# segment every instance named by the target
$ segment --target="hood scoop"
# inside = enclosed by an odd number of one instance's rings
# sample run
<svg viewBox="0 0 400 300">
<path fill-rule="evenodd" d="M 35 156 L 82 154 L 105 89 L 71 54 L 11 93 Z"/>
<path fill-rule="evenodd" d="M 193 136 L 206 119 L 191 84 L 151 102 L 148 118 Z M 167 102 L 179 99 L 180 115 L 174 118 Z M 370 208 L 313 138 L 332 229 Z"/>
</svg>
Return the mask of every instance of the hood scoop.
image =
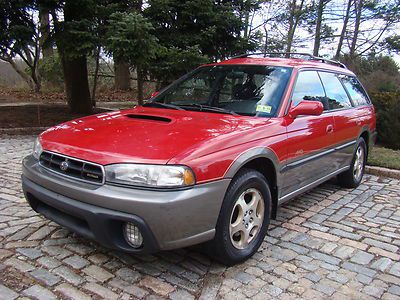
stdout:
<svg viewBox="0 0 400 300">
<path fill-rule="evenodd" d="M 150 115 L 136 114 L 129 114 L 125 115 L 125 116 L 132 119 L 136 119 L 143 120 L 161 122 L 166 123 L 170 123 L 172 120 L 168 118 L 164 117 Z"/>
</svg>

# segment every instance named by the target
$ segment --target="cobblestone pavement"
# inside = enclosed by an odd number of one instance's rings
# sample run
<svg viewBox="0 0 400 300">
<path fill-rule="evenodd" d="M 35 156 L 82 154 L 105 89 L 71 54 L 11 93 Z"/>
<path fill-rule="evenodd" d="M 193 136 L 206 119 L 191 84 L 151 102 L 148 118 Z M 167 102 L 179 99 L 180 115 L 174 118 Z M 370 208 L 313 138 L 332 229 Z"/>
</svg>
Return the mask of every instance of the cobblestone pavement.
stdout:
<svg viewBox="0 0 400 300">
<path fill-rule="evenodd" d="M 19 136 L 0 136 L 0 299 L 30 298 L 47 299 L 59 298 L 88 299 L 92 298 L 121 299 L 137 298 L 204 299 L 222 298 L 231 299 L 253 298 L 260 299 L 276 298 L 285 299 L 297 298 L 312 299 L 328 298 L 343 299 L 400 299 L 400 181 L 368 176 L 360 187 L 354 190 L 341 189 L 332 182 L 323 185 L 280 208 L 277 221 L 273 221 L 269 234 L 258 253 L 253 258 L 242 264 L 228 268 L 214 262 L 195 248 L 159 253 L 154 255 L 134 256 L 111 251 L 71 233 L 54 223 L 44 219 L 33 212 L 23 198 L 20 185 L 21 159 L 31 151 L 33 137 Z"/>
</svg>

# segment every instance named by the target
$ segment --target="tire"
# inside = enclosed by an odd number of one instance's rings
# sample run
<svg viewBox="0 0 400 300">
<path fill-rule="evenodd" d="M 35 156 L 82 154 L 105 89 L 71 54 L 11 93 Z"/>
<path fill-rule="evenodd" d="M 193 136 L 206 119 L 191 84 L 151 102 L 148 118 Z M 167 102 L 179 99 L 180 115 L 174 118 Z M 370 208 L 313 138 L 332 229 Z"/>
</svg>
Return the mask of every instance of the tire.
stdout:
<svg viewBox="0 0 400 300">
<path fill-rule="evenodd" d="M 243 261 L 251 257 L 258 249 L 263 241 L 270 222 L 271 208 L 271 195 L 269 186 L 267 180 L 260 172 L 249 169 L 243 169 L 234 177 L 225 195 L 221 210 L 218 218 L 215 237 L 208 245 L 208 249 L 215 258 L 225 265 L 230 266 Z"/>
<path fill-rule="evenodd" d="M 350 188 L 355 188 L 359 186 L 362 180 L 364 173 L 367 156 L 367 150 L 365 141 L 362 137 L 358 141 L 353 157 L 351 164 L 350 169 L 338 175 L 338 180 L 339 184 L 343 187 Z"/>
</svg>

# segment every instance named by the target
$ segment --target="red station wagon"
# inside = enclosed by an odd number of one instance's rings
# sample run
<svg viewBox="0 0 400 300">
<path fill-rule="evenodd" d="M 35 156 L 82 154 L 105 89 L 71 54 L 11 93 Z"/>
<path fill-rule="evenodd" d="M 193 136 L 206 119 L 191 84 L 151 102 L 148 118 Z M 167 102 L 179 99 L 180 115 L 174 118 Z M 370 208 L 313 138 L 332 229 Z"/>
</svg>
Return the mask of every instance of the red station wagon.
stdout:
<svg viewBox="0 0 400 300">
<path fill-rule="evenodd" d="M 249 54 L 200 67 L 167 87 L 142 106 L 126 110 L 109 112 L 74 120 L 51 128 L 42 133 L 36 141 L 33 154 L 23 160 L 22 185 L 27 200 L 35 211 L 85 237 L 96 240 L 104 246 L 133 253 L 146 253 L 183 247 L 206 242 L 207 248 L 213 255 L 228 266 L 247 259 L 257 251 L 264 238 L 271 219 L 275 218 L 279 205 L 335 176 L 343 187 L 357 187 L 362 179 L 367 155 L 376 137 L 376 121 L 374 108 L 367 94 L 353 73 L 340 63 L 316 57 L 294 58 L 265 57 Z"/>
</svg>

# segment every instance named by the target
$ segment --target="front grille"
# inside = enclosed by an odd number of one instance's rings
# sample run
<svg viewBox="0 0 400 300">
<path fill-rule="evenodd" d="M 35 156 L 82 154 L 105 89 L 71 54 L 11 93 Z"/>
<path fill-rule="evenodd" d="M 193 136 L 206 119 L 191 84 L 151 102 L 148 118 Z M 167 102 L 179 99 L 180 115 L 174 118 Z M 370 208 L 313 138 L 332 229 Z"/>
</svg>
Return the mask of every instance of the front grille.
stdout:
<svg viewBox="0 0 400 300">
<path fill-rule="evenodd" d="M 40 156 L 40 165 L 57 173 L 80 180 L 93 183 L 100 184 L 104 184 L 104 170 L 102 166 L 89 162 L 84 161 L 74 158 L 69 157 L 59 154 L 47 151 L 43 151 Z"/>
</svg>

